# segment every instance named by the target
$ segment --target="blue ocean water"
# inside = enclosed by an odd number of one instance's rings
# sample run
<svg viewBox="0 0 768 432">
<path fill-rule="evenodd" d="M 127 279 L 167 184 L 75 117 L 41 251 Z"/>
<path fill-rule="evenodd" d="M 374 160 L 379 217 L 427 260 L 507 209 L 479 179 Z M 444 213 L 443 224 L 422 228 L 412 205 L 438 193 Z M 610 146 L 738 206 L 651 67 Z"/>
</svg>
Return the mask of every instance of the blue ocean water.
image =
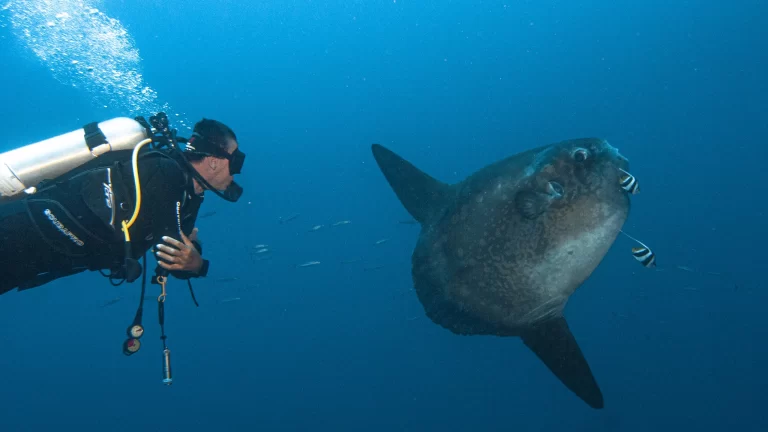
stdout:
<svg viewBox="0 0 768 432">
<path fill-rule="evenodd" d="M 257 2 L 33 0 L 7 3 L 0 12 L 2 152 L 73 130 L 88 122 L 167 111 L 183 136 L 200 117 L 215 118 L 233 127 L 248 158 L 240 180 L 246 192 L 236 205 L 207 196 L 202 212 L 216 212 L 197 223 L 212 270 L 207 278 L 193 281 L 200 307 L 195 308 L 184 282 L 171 280 L 166 308 L 166 330 L 173 360 L 174 386 L 161 384 L 161 342 L 154 304 L 147 305 L 142 351 L 129 358 L 120 349 L 140 296 L 138 283 L 113 287 L 97 273 L 66 278 L 37 289 L 0 296 L 0 430 L 39 431 L 75 427 L 80 431 L 332 430 L 337 431 L 580 431 L 768 431 L 766 375 L 768 328 L 762 315 L 768 299 L 761 262 L 766 238 L 765 151 L 768 66 L 765 2 L 663 1 L 313 1 Z M 658 271 L 646 270 L 630 257 L 632 242 L 621 236 L 600 266 L 569 301 L 565 315 L 605 395 L 606 409 L 594 411 L 568 391 L 518 339 L 456 336 L 429 321 L 411 288 L 410 257 L 420 228 L 399 222 L 409 218 L 371 157 L 370 144 L 382 143 L 442 181 L 457 182 L 488 163 L 538 145 L 583 136 L 605 137 L 626 156 L 642 186 L 624 230 L 651 246 L 658 256 Z M 269 245 L 271 260 L 252 254 L 257 243 Z M 316 267 L 295 267 L 307 261 L 321 261 Z"/>
</svg>

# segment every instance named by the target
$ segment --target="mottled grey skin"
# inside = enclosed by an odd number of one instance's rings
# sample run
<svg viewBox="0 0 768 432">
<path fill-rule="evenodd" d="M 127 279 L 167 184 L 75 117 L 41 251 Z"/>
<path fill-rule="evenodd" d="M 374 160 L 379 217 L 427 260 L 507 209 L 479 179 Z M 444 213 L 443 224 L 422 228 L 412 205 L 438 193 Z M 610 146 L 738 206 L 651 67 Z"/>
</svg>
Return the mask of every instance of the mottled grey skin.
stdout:
<svg viewBox="0 0 768 432">
<path fill-rule="evenodd" d="M 581 139 L 561 142 L 521 153 L 485 167 L 458 184 L 448 185 L 437 181 L 382 146 L 374 145 L 373 152 L 382 171 L 405 207 L 423 227 L 412 257 L 412 273 L 415 289 L 427 315 L 431 320 L 457 334 L 476 335 L 519 336 L 568 387 L 594 408 L 603 408 L 602 395 L 563 317 L 563 310 L 570 295 L 590 276 L 614 242 L 629 213 L 629 196 L 620 186 L 621 169 L 628 170 L 628 161 L 603 139 Z"/>
</svg>

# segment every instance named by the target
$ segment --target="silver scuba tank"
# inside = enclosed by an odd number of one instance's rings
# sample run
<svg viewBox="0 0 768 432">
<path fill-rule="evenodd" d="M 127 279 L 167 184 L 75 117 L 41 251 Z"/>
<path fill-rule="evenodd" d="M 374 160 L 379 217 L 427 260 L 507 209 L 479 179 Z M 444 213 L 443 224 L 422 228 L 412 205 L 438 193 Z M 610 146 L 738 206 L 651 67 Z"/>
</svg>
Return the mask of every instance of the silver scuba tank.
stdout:
<svg viewBox="0 0 768 432">
<path fill-rule="evenodd" d="M 143 140 L 149 137 L 147 130 L 136 120 L 125 117 L 119 117 L 102 122 L 89 124 L 76 130 L 0 154 L 0 204 L 37 192 L 36 188 L 42 181 L 54 179 L 93 160 L 110 151 L 131 150 Z"/>
</svg>

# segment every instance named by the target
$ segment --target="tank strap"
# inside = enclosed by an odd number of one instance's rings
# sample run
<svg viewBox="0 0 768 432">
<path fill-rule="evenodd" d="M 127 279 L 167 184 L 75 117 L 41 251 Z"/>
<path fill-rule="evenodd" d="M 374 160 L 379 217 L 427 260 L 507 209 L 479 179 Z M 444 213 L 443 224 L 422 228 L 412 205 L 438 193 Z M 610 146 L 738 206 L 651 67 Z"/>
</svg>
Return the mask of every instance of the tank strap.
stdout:
<svg viewBox="0 0 768 432">
<path fill-rule="evenodd" d="M 86 143 L 90 150 L 92 150 L 100 145 L 109 144 L 108 140 L 103 132 L 99 127 L 98 122 L 92 122 L 83 126 L 84 132 L 84 138 Z"/>
<path fill-rule="evenodd" d="M 133 118 L 145 128 L 147 135 L 147 136 L 151 137 L 155 134 L 154 133 L 151 126 L 143 116 L 137 116 Z"/>
</svg>

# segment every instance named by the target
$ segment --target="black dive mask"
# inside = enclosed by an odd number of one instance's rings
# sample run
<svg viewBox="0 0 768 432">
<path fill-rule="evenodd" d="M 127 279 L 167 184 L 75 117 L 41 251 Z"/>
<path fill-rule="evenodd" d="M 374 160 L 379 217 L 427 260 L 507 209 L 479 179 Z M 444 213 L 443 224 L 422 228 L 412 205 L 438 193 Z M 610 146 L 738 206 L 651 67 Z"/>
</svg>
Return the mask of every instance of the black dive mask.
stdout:
<svg viewBox="0 0 768 432">
<path fill-rule="evenodd" d="M 224 152 L 226 154 L 225 158 L 229 159 L 229 167 L 230 175 L 240 174 L 243 166 L 246 155 L 237 148 L 232 154 Z"/>
</svg>

